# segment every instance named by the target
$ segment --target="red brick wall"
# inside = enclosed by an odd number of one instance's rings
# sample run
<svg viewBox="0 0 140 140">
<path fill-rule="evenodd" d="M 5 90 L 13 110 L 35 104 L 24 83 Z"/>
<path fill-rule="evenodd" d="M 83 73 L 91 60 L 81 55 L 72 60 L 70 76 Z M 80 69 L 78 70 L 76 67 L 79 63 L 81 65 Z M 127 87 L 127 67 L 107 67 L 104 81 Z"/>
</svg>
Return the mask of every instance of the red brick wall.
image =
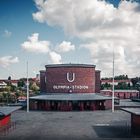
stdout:
<svg viewBox="0 0 140 140">
<path fill-rule="evenodd" d="M 138 97 L 138 93 L 136 92 L 131 92 L 127 91 L 129 92 L 115 91 L 114 93 L 115 97 L 117 97 L 121 99 L 130 99 L 132 97 Z M 112 91 L 111 90 L 105 91 L 106 90 L 101 90 L 101 93 L 105 95 L 108 95 L 112 96 Z"/>
<path fill-rule="evenodd" d="M 5 116 L 1 118 L 0 119 L 0 127 L 3 126 L 7 125 L 11 120 L 11 115 L 6 115 L 8 116 Z"/>
<path fill-rule="evenodd" d="M 96 78 L 95 83 L 95 91 L 96 93 L 100 93 L 101 82 L 100 81 L 100 71 L 95 71 L 95 80 Z"/>
<path fill-rule="evenodd" d="M 46 87 L 45 78 L 46 71 L 40 71 L 40 90 L 41 92 L 45 92 L 46 91 Z"/>
<path fill-rule="evenodd" d="M 47 93 L 81 93 L 95 93 L 95 68 L 91 67 L 90 68 L 80 67 L 56 67 L 52 68 L 46 68 L 47 79 L 46 80 L 46 89 Z M 67 79 L 67 73 L 69 73 L 69 78 L 71 81 L 73 77 L 73 73 L 75 73 L 75 80 L 73 82 L 69 82 Z"/>
<path fill-rule="evenodd" d="M 111 109 L 112 107 L 112 100 L 107 100 L 104 102 L 105 108 L 106 109 Z"/>
<path fill-rule="evenodd" d="M 136 125 L 134 126 L 139 125 L 140 127 L 140 116 L 138 115 L 134 115 L 133 113 L 132 117 L 132 121 L 131 119 L 133 125 Z"/>
<path fill-rule="evenodd" d="M 140 116 L 139 115 L 131 114 L 131 128 L 133 133 L 138 134 L 139 134 L 140 128 Z"/>
</svg>

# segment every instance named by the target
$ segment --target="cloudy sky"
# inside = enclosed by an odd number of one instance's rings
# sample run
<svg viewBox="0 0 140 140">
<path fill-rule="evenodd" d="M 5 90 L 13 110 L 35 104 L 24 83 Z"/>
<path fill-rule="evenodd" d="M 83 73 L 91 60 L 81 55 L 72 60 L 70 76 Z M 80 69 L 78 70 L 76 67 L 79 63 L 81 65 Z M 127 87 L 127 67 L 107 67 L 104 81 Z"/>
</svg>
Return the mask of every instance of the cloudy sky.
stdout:
<svg viewBox="0 0 140 140">
<path fill-rule="evenodd" d="M 96 65 L 96 69 L 101 70 L 102 77 L 112 76 L 112 63 L 113 49 L 115 56 L 115 75 L 127 74 L 130 77 L 140 76 L 140 5 L 140 1 L 138 0 L 129 1 L 111 0 L 39 0 L 0 0 L 0 79 L 7 78 L 11 75 L 13 79 L 16 78 L 26 77 L 26 65 L 28 60 L 29 68 L 29 76 L 34 77 L 39 71 L 45 69 L 45 64 L 77 63 L 92 64 Z"/>
</svg>

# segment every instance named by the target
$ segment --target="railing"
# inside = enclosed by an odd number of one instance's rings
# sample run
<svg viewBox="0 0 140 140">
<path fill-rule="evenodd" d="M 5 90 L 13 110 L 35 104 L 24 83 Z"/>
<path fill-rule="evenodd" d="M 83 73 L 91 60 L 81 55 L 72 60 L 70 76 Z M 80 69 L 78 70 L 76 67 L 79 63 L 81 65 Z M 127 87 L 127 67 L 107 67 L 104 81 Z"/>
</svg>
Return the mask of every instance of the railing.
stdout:
<svg viewBox="0 0 140 140">
<path fill-rule="evenodd" d="M 3 126 L 0 125 L 0 134 L 1 136 L 5 136 L 9 133 L 15 129 L 16 129 L 16 122 L 9 122 L 9 123 Z"/>
<path fill-rule="evenodd" d="M 18 100 L 14 97 L 10 98 L 12 97 L 9 98 L 5 97 L 7 98 L 0 97 L 0 106 L 5 105 L 9 103 L 14 103 Z"/>
</svg>

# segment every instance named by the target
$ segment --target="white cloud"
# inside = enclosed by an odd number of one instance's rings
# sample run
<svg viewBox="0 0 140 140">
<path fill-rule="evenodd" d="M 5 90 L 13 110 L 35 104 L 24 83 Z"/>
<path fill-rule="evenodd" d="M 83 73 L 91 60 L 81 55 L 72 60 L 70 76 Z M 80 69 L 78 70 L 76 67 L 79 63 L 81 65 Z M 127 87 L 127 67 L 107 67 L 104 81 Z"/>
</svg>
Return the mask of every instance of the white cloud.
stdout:
<svg viewBox="0 0 140 140">
<path fill-rule="evenodd" d="M 75 45 L 72 45 L 71 42 L 63 41 L 62 43 L 58 45 L 58 48 L 57 48 L 59 52 L 69 52 L 70 51 L 75 50 Z"/>
<path fill-rule="evenodd" d="M 116 73 L 122 74 L 126 72 L 129 75 L 133 75 L 134 73 L 139 74 L 140 64 L 140 39 L 139 41 L 140 33 L 140 4 L 135 2 L 129 1 L 121 1 L 117 9 L 112 5 L 105 2 L 106 1 L 90 0 L 75 0 L 77 1 L 71 0 L 36 0 L 35 2 L 37 6 L 38 10 L 36 13 L 33 13 L 33 18 L 37 21 L 42 23 L 46 23 L 51 26 L 58 26 L 62 28 L 66 34 L 68 34 L 73 37 L 74 36 L 79 38 L 85 41 L 86 43 L 81 45 L 90 50 L 91 57 L 94 63 L 101 68 L 103 74 L 110 74 L 110 69 L 112 52 L 113 46 L 116 53 Z"/>
<path fill-rule="evenodd" d="M 7 37 L 11 37 L 12 33 L 13 32 L 11 32 L 6 29 L 4 32 L 3 36 L 9 38 Z"/>
<path fill-rule="evenodd" d="M 61 55 L 53 51 L 49 53 L 50 58 L 52 63 L 55 64 L 61 64 L 62 62 L 62 60 Z"/>
<path fill-rule="evenodd" d="M 26 50 L 27 51 L 37 53 L 48 53 L 50 49 L 49 50 L 50 44 L 50 42 L 48 41 L 40 41 L 39 38 L 39 34 L 37 33 L 33 33 L 35 34 L 31 34 L 33 35 L 28 37 L 28 41 L 25 41 L 22 45 L 21 43 L 22 48 Z"/>
<path fill-rule="evenodd" d="M 50 62 L 56 64 L 62 63 L 62 59 L 60 54 L 55 52 L 50 48 L 50 43 L 51 45 L 50 41 L 47 41 L 43 40 L 45 41 L 40 41 L 39 38 L 39 34 L 37 33 L 33 33 L 35 34 L 31 34 L 33 35 L 28 37 L 28 41 L 25 41 L 25 42 L 21 44 L 22 48 L 29 52 L 32 52 L 37 54 L 38 53 L 43 53 L 48 55 L 50 59 Z"/>
<path fill-rule="evenodd" d="M 5 57 L 1 57 L 0 60 L 0 64 L 2 67 L 6 67 L 12 64 L 16 63 L 20 62 L 19 61 L 18 57 L 8 56 L 3 56 Z"/>
</svg>

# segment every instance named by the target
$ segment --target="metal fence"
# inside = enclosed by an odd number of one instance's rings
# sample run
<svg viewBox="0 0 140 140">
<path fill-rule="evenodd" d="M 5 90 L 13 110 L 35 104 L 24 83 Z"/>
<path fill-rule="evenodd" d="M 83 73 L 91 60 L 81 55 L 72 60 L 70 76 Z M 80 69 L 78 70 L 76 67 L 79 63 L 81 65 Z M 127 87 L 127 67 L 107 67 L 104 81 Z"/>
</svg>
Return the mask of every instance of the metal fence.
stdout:
<svg viewBox="0 0 140 140">
<path fill-rule="evenodd" d="M 3 126 L 0 126 L 0 134 L 1 136 L 5 136 L 9 133 L 15 129 L 16 129 L 16 122 L 9 122 L 9 123 Z"/>
<path fill-rule="evenodd" d="M 10 98 L 12 97 L 9 98 L 5 97 L 7 98 L 0 97 L 0 101 L 1 105 L 3 103 L 14 103 L 18 100 L 14 97 Z"/>
</svg>

